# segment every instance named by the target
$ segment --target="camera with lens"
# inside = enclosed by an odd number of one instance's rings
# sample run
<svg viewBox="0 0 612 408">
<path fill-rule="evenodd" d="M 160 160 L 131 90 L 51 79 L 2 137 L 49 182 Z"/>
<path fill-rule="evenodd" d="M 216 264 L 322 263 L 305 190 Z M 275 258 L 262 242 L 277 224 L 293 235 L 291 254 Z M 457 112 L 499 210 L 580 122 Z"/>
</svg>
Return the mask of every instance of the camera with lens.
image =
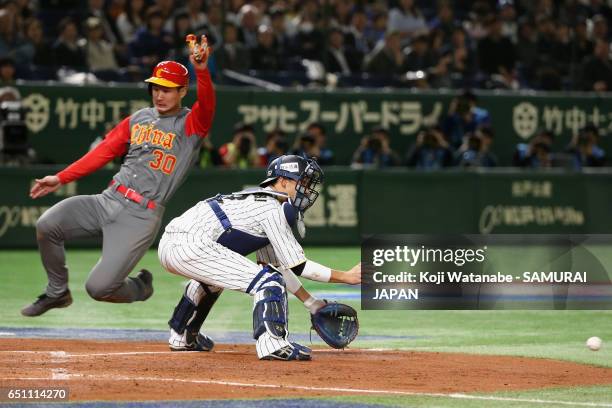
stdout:
<svg viewBox="0 0 612 408">
<path fill-rule="evenodd" d="M 284 154 L 288 149 L 289 147 L 287 141 L 283 138 L 278 137 L 274 144 L 274 145 L 276 149 Z"/>
<path fill-rule="evenodd" d="M 300 143 L 305 149 L 308 148 L 312 147 L 315 143 L 315 138 L 311 134 L 307 133 L 303 135 L 302 135 L 300 139 Z"/>
<path fill-rule="evenodd" d="M 25 117 L 27 110 L 23 105 L 21 101 L 5 101 L 0 102 L 0 128 L 2 136 L 2 152 L 6 155 L 13 156 L 28 155 L 29 146 L 28 141 L 28 131 L 25 122 Z"/>
</svg>

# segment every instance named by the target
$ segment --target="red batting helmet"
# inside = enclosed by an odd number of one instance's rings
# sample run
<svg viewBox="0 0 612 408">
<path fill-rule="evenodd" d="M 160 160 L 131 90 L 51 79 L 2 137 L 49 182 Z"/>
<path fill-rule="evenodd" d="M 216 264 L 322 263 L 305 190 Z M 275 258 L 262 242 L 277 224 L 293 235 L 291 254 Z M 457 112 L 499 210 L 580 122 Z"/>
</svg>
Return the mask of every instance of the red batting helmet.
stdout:
<svg viewBox="0 0 612 408">
<path fill-rule="evenodd" d="M 145 82 L 171 88 L 177 87 L 188 86 L 189 79 L 187 67 L 175 61 L 162 61 L 155 66 L 151 77 L 145 80 Z"/>
</svg>

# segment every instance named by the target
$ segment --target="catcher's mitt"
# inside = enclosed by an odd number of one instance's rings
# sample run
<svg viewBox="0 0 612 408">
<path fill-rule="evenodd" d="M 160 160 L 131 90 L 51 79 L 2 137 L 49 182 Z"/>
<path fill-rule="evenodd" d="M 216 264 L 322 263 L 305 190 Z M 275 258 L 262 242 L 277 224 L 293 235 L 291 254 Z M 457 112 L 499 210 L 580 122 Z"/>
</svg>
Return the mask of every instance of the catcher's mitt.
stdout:
<svg viewBox="0 0 612 408">
<path fill-rule="evenodd" d="M 358 334 L 359 324 L 356 310 L 349 306 L 344 304 L 334 302 L 328 303 L 311 316 L 312 326 L 321 338 L 330 346 L 337 349 L 344 348 L 354 340 Z"/>
</svg>

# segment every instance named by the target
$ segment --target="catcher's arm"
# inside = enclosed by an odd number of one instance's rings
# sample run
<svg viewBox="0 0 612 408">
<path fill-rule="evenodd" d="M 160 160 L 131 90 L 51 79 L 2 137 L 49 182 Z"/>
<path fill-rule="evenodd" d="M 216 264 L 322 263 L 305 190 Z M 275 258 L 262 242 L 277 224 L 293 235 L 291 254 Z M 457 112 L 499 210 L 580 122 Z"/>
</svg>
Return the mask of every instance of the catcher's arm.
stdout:
<svg viewBox="0 0 612 408">
<path fill-rule="evenodd" d="M 313 281 L 336 283 L 357 284 L 361 284 L 361 263 L 356 265 L 348 271 L 335 270 L 308 259 L 307 261 L 290 269 L 297 275 Z"/>
<path fill-rule="evenodd" d="M 287 290 L 296 296 L 312 314 L 316 313 L 320 308 L 326 304 L 326 301 L 317 298 L 311 295 L 302 285 L 300 281 L 297 277 L 291 270 L 287 269 L 281 269 L 281 272 L 285 281 L 286 286 Z"/>
</svg>

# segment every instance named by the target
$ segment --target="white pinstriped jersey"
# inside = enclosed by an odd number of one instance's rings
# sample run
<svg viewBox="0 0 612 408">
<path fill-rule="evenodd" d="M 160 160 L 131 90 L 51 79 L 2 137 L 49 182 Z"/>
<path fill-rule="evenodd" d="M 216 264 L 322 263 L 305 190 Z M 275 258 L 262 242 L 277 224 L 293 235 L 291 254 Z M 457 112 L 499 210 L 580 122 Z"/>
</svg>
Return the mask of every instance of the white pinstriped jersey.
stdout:
<svg viewBox="0 0 612 408">
<path fill-rule="evenodd" d="M 225 197 L 220 204 L 221 209 L 225 212 L 233 228 L 260 237 L 266 237 L 271 242 L 266 247 L 258 251 L 258 260 L 265 260 L 273 265 L 284 269 L 288 269 L 306 261 L 304 250 L 297 241 L 286 219 L 280 202 L 277 198 L 261 194 L 251 194 L 236 198 Z M 217 240 L 224 230 L 209 204 L 205 201 L 201 201 L 183 214 L 169 223 L 164 231 L 174 239 L 179 239 L 185 242 L 200 242 L 206 240 Z"/>
</svg>

